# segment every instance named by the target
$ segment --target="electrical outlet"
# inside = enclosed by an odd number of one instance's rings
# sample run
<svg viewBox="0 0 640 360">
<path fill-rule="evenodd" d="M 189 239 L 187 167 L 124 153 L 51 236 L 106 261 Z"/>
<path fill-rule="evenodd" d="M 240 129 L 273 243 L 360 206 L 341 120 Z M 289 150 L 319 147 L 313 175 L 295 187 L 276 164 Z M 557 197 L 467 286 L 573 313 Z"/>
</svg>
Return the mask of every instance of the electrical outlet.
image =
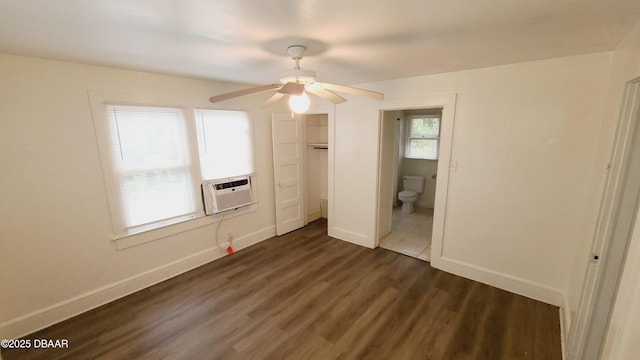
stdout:
<svg viewBox="0 0 640 360">
<path fill-rule="evenodd" d="M 229 244 L 231 244 L 233 240 L 233 232 L 228 232 L 228 240 Z"/>
</svg>

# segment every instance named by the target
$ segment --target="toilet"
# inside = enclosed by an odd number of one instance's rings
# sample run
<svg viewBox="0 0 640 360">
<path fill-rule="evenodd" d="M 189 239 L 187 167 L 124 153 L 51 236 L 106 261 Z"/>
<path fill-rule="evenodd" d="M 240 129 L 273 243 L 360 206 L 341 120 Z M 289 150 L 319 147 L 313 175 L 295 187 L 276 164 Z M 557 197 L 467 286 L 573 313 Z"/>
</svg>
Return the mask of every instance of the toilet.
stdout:
<svg viewBox="0 0 640 360">
<path fill-rule="evenodd" d="M 418 198 L 420 193 L 422 193 L 424 189 L 424 176 L 408 175 L 403 175 L 403 189 L 398 195 L 398 199 L 403 202 L 402 209 L 402 213 L 412 213 L 414 210 L 413 204 Z"/>
</svg>

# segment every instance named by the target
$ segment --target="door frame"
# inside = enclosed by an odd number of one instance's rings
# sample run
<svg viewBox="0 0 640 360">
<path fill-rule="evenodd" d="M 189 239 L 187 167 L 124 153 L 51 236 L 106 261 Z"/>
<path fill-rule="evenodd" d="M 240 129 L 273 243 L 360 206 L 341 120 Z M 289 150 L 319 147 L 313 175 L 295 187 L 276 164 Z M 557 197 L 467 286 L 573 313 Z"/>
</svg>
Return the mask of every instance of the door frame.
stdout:
<svg viewBox="0 0 640 360">
<path fill-rule="evenodd" d="M 607 333 L 625 263 L 627 252 L 640 203 L 640 77 L 626 83 L 622 104 L 606 180 L 590 254 L 583 284 L 576 320 L 570 330 L 567 354 L 569 359 L 599 359 L 603 352 Z"/>
<path fill-rule="evenodd" d="M 381 175 L 384 170 L 381 166 L 382 159 L 380 141 L 382 137 L 382 129 L 383 115 L 385 111 L 396 111 L 416 109 L 442 108 L 442 113 L 440 133 L 439 157 L 438 161 L 434 207 L 432 238 L 431 266 L 440 269 L 444 237 L 445 220 L 450 172 L 456 172 L 456 162 L 452 160 L 452 154 L 456 99 L 456 93 L 444 93 L 408 98 L 387 99 L 379 102 L 378 111 L 378 118 L 379 140 L 377 159 L 378 172 L 376 180 L 376 207 L 374 223 L 376 224 L 381 208 Z M 375 234 L 375 247 L 379 246 L 379 229 L 376 225 Z"/>
</svg>

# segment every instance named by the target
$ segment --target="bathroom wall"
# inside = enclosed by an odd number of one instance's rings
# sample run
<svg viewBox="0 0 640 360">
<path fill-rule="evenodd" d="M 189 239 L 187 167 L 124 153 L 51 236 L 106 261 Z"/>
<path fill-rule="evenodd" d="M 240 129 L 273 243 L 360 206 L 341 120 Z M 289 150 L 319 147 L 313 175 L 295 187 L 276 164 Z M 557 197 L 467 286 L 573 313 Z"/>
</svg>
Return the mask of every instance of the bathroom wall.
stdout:
<svg viewBox="0 0 640 360">
<path fill-rule="evenodd" d="M 321 217 L 327 218 L 328 178 L 327 172 L 328 156 L 327 158 L 328 151 L 325 149 L 316 149 L 312 146 L 308 145 L 306 158 L 307 184 L 307 213 L 309 221 L 315 220 Z M 328 142 L 328 118 L 327 114 L 310 114 L 305 117 L 307 136 L 307 144 L 327 144 Z"/>
<path fill-rule="evenodd" d="M 396 134 L 395 168 L 394 173 L 394 185 L 393 190 L 394 194 L 394 207 L 402 205 L 401 201 L 398 200 L 397 195 L 403 189 L 402 169 L 401 169 L 405 151 L 405 140 L 403 135 L 405 131 L 405 118 L 404 111 L 396 111 L 392 113 L 396 120 L 395 134 Z"/>
</svg>

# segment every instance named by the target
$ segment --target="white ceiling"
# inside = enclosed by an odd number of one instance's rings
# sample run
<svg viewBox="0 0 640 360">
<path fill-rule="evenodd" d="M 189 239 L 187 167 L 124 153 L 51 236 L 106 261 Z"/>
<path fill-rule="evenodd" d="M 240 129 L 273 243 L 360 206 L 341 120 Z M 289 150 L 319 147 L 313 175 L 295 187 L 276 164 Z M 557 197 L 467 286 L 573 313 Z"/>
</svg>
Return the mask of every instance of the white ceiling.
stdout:
<svg viewBox="0 0 640 360">
<path fill-rule="evenodd" d="M 636 0 L 181 0 L 0 0 L 0 52 L 5 52 L 199 77 L 251 83 L 276 83 L 281 73 L 293 68 L 293 62 L 287 57 L 286 47 L 294 43 L 308 45 L 310 54 L 301 61 L 302 68 L 316 70 L 320 81 L 350 84 L 392 79 L 608 50 L 612 50 L 640 17 L 640 1 Z"/>
</svg>

